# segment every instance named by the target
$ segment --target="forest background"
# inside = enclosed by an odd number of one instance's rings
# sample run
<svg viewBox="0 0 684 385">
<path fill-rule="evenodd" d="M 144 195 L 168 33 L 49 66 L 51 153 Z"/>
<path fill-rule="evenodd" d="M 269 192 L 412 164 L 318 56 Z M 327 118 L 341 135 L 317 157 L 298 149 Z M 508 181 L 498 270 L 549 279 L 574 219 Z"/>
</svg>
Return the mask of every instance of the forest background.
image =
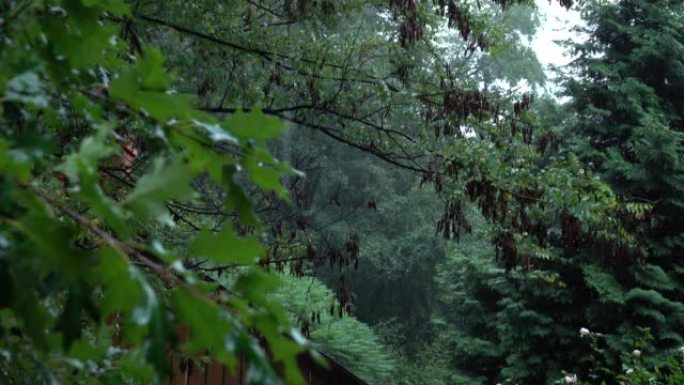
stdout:
<svg viewBox="0 0 684 385">
<path fill-rule="evenodd" d="M 146 383 L 169 374 L 167 351 L 197 362 L 215 360 L 233 367 L 239 354 L 249 358 L 249 383 L 303 383 L 295 357 L 309 347 L 327 353 L 371 384 L 447 384 L 682 383 L 684 312 L 683 212 L 684 2 L 675 0 L 559 1 L 552 5 L 581 11 L 583 40 L 565 44 L 574 59 L 553 82 L 560 96 L 542 92 L 549 82 L 529 43 L 540 24 L 533 2 L 524 0 L 420 1 L 167 1 L 69 0 L 61 1 L 9 1 L 0 6 L 2 37 L 0 176 L 0 378 L 7 383 Z M 188 342 L 177 339 L 179 326 L 191 330 Z"/>
</svg>

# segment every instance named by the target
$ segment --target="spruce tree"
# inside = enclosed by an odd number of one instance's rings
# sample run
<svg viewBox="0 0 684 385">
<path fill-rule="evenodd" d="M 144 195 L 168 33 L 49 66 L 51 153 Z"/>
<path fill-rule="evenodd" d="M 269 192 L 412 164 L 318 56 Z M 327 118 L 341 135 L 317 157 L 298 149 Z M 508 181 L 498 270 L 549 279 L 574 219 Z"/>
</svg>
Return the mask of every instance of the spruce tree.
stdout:
<svg viewBox="0 0 684 385">
<path fill-rule="evenodd" d="M 536 266 L 525 275 L 516 271 L 506 272 L 495 263 L 492 251 L 480 246 L 478 252 L 467 246 L 486 240 L 478 237 L 459 246 L 464 256 L 452 256 L 442 267 L 438 282 L 444 294 L 441 298 L 444 329 L 440 336 L 447 344 L 456 367 L 467 379 L 456 383 L 501 383 L 548 384 L 564 380 L 563 370 L 595 383 L 618 383 L 618 375 L 634 358 L 628 354 L 638 348 L 643 361 L 657 361 L 684 342 L 684 262 L 682 258 L 684 194 L 682 131 L 684 127 L 684 45 L 684 1 L 625 0 L 616 2 L 590 1 L 583 4 L 587 38 L 585 42 L 573 45 L 577 57 L 572 66 L 574 70 L 566 84 L 572 116 L 564 116 L 565 143 L 562 152 L 578 154 L 589 174 L 608 183 L 615 193 L 620 207 L 616 216 L 604 219 L 621 224 L 625 237 L 639 246 L 636 254 L 626 248 L 607 250 L 550 250 L 548 261 L 537 261 Z M 655 343 L 648 346 L 640 344 L 645 334 L 652 334 Z M 580 336 L 580 328 L 588 329 L 592 338 Z M 548 125 L 547 112 L 537 117 Z"/>
<path fill-rule="evenodd" d="M 684 98 L 680 92 L 684 87 L 684 1 L 624 0 L 613 3 L 604 2 L 588 4 L 585 11 L 590 37 L 585 43 L 574 46 L 579 56 L 574 65 L 576 76 L 567 83 L 567 93 L 573 97 L 572 105 L 578 117 L 574 133 L 576 150 L 589 167 L 610 184 L 624 205 L 622 222 L 642 246 L 642 258 L 633 261 L 614 256 L 595 255 L 596 264 L 584 269 L 586 283 L 592 288 L 600 300 L 587 308 L 586 318 L 607 334 L 608 345 L 615 351 L 626 347 L 628 336 L 638 333 L 636 326 L 650 327 L 659 346 L 663 348 L 682 344 L 684 325 L 684 262 L 681 257 L 684 249 L 684 222 L 680 219 L 684 213 L 684 152 L 682 132 L 684 128 Z M 606 312 L 602 302 L 611 302 L 614 311 Z"/>
</svg>

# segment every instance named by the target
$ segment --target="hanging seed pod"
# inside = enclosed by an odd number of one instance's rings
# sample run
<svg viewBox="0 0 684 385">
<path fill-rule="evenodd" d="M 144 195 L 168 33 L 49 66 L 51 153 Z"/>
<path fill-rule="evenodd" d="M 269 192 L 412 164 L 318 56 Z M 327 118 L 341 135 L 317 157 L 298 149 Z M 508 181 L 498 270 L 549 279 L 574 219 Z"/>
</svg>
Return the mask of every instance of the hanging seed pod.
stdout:
<svg viewBox="0 0 684 385">
<path fill-rule="evenodd" d="M 559 4 L 567 9 L 569 9 L 573 6 L 574 2 L 573 0 L 559 0 Z"/>
<path fill-rule="evenodd" d="M 310 261 L 314 261 L 316 253 L 312 243 L 310 239 L 307 243 L 306 254 L 307 259 Z"/>
<path fill-rule="evenodd" d="M 499 246 L 506 271 L 510 271 L 512 269 L 516 266 L 517 258 L 517 250 L 514 239 L 512 234 L 506 233 L 500 237 L 499 242 Z"/>
</svg>

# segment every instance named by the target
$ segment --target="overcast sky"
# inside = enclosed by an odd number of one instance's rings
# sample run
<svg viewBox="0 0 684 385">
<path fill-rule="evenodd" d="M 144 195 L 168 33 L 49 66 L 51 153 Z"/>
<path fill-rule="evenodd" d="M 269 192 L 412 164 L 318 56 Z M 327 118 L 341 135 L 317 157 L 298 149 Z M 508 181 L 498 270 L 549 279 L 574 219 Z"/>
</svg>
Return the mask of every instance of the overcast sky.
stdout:
<svg viewBox="0 0 684 385">
<path fill-rule="evenodd" d="M 549 65 L 558 66 L 562 66 L 570 62 L 571 57 L 565 53 L 565 49 L 553 41 L 559 40 L 578 39 L 577 33 L 571 31 L 572 28 L 582 23 L 579 12 L 572 10 L 567 10 L 559 5 L 557 1 L 553 0 L 550 5 L 549 0 L 536 0 L 537 5 L 541 16 L 541 24 L 535 37 L 532 42 L 532 46 L 539 60 L 546 69 Z M 551 83 L 554 73 L 547 70 L 547 75 Z"/>
<path fill-rule="evenodd" d="M 538 8 L 541 14 L 541 25 L 533 42 L 533 47 L 541 63 L 545 65 L 551 64 L 556 65 L 563 65 L 568 63 L 570 58 L 564 54 L 563 48 L 554 43 L 554 40 L 565 40 L 573 38 L 575 34 L 569 29 L 581 23 L 579 12 L 572 10 L 567 10 L 554 1 L 550 5 L 548 0 L 536 0 Z"/>
</svg>

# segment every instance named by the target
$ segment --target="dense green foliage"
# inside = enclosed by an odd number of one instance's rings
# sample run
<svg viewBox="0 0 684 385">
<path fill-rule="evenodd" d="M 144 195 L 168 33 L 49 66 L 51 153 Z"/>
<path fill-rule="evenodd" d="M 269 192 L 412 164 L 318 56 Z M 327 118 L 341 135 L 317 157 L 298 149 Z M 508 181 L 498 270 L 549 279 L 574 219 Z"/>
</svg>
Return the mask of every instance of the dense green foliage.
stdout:
<svg viewBox="0 0 684 385">
<path fill-rule="evenodd" d="M 216 237 L 207 229 L 188 239 L 191 247 L 175 252 L 154 234 L 181 221 L 169 202 L 192 202 L 198 196 L 193 181 L 202 178 L 225 187 L 225 207 L 238 213 L 240 222 L 258 229 L 249 200 L 233 179 L 241 175 L 255 186 L 288 198 L 279 180 L 293 169 L 272 157 L 264 141 L 277 136 L 283 126 L 279 121 L 256 112 L 219 120 L 193 108 L 187 95 L 174 93 L 159 50 L 141 47 L 137 55 L 129 55 L 129 46 L 117 37 L 118 27 L 104 20 L 130 15 L 130 7 L 120 1 L 6 2 L 3 6 L 0 88 L 2 96 L 0 155 L 0 329 L 3 383 L 93 383 L 152 382 L 169 374 L 169 349 L 195 357 L 206 355 L 231 367 L 240 353 L 250 359 L 250 383 L 277 383 L 283 374 L 289 383 L 302 383 L 295 359 L 301 349 L 299 332 L 291 329 L 283 311 L 264 295 L 277 287 L 277 278 L 255 267 L 242 272 L 231 287 L 218 287 L 211 278 L 186 269 L 181 261 L 189 256 L 201 256 L 215 263 L 255 263 L 266 254 L 259 238 L 226 222 Z M 284 373 L 277 373 L 251 329 L 268 342 L 274 359 L 283 364 Z M 175 337 L 181 326 L 190 329 L 190 339 L 180 342 Z"/>
<path fill-rule="evenodd" d="M 573 95 L 572 107 L 579 117 L 572 127 L 578 154 L 609 183 L 619 197 L 626 202 L 623 216 L 630 232 L 638 238 L 644 249 L 642 257 L 637 260 L 625 260 L 623 255 L 607 255 L 597 264 L 584 268 L 585 282 L 597 293 L 600 304 L 587 304 L 587 326 L 604 333 L 609 352 L 606 360 L 614 366 L 618 359 L 610 354 L 626 348 L 636 336 L 635 326 L 651 327 L 655 349 L 684 345 L 684 263 L 681 258 L 684 245 L 682 217 L 684 190 L 684 101 L 680 92 L 684 84 L 684 4 L 680 1 L 626 1 L 587 8 L 586 17 L 592 29 L 589 42 L 575 47 L 580 56 L 576 64 L 579 77 L 569 80 L 567 92 Z"/>
<path fill-rule="evenodd" d="M 239 356 L 247 357 L 249 384 L 303 383 L 295 361 L 309 347 L 335 359 L 371 384 L 458 384 L 645 383 L 651 379 L 669 385 L 681 382 L 684 317 L 683 208 L 684 2 L 675 0 L 557 1 L 582 10 L 588 40 L 567 45 L 578 55 L 564 84 L 569 104 L 514 89 L 524 80 L 534 92 L 545 83 L 544 71 L 526 42 L 540 24 L 530 0 L 219 1 L 29 0 L 0 3 L 0 381 L 10 383 L 148 383 L 166 378 L 172 358 L 220 362 L 231 368 Z"/>
<path fill-rule="evenodd" d="M 644 354 L 644 350 L 653 351 L 652 343 L 653 337 L 648 328 L 641 328 L 642 336 L 635 343 L 636 349 L 621 354 L 622 368 L 621 372 L 607 366 L 599 359 L 594 359 L 603 355 L 602 340 L 606 337 L 600 333 L 592 332 L 587 329 L 581 329 L 581 337 L 588 339 L 592 352 L 590 356 L 592 362 L 588 375 L 581 379 L 574 373 L 567 373 L 564 378 L 565 383 L 576 383 L 582 385 L 596 384 L 600 378 L 604 378 L 626 384 L 635 385 L 649 384 L 668 385 L 680 384 L 684 379 L 684 346 L 668 354 L 659 354 L 659 358 L 655 359 Z"/>
<path fill-rule="evenodd" d="M 284 277 L 283 283 L 274 294 L 274 299 L 284 304 L 284 308 L 293 324 L 306 325 L 305 332 L 310 339 L 312 346 L 318 350 L 333 357 L 340 363 L 370 383 L 385 383 L 391 380 L 395 370 L 394 361 L 372 330 L 365 324 L 350 316 L 339 317 L 330 314 L 327 309 L 336 302 L 333 292 L 315 278 L 300 278 Z"/>
<path fill-rule="evenodd" d="M 576 247 L 564 247 L 524 275 L 516 273 L 506 274 L 494 263 L 482 235 L 465 243 L 475 245 L 447 261 L 439 280 L 445 287 L 442 297 L 449 327 L 438 343 L 448 345 L 459 368 L 473 376 L 466 383 L 502 381 L 513 379 L 534 383 L 564 381 L 563 370 L 574 373 L 583 381 L 615 383 L 630 365 L 629 352 L 639 344 L 645 326 L 653 332 L 653 343 L 643 346 L 642 364 L 649 367 L 665 361 L 671 349 L 682 346 L 684 320 L 681 220 L 682 97 L 678 94 L 684 74 L 682 60 L 684 10 L 681 2 L 621 1 L 614 3 L 588 2 L 583 9 L 588 40 L 573 47 L 579 55 L 567 84 L 567 95 L 572 98 L 569 106 L 561 109 L 543 107 L 535 112 L 549 127 L 560 126 L 567 144 L 561 151 L 577 153 L 588 169 L 610 184 L 620 205 L 616 217 L 639 246 L 639 252 L 634 253 L 625 248 L 600 247 L 582 251 Z M 601 335 L 593 349 L 578 333 L 583 326 Z M 664 384 L 674 381 L 667 374 L 660 377 Z M 580 242 L 591 243 L 591 237 L 579 235 Z M 627 378 L 628 383 L 642 383 L 633 378 Z"/>
</svg>

